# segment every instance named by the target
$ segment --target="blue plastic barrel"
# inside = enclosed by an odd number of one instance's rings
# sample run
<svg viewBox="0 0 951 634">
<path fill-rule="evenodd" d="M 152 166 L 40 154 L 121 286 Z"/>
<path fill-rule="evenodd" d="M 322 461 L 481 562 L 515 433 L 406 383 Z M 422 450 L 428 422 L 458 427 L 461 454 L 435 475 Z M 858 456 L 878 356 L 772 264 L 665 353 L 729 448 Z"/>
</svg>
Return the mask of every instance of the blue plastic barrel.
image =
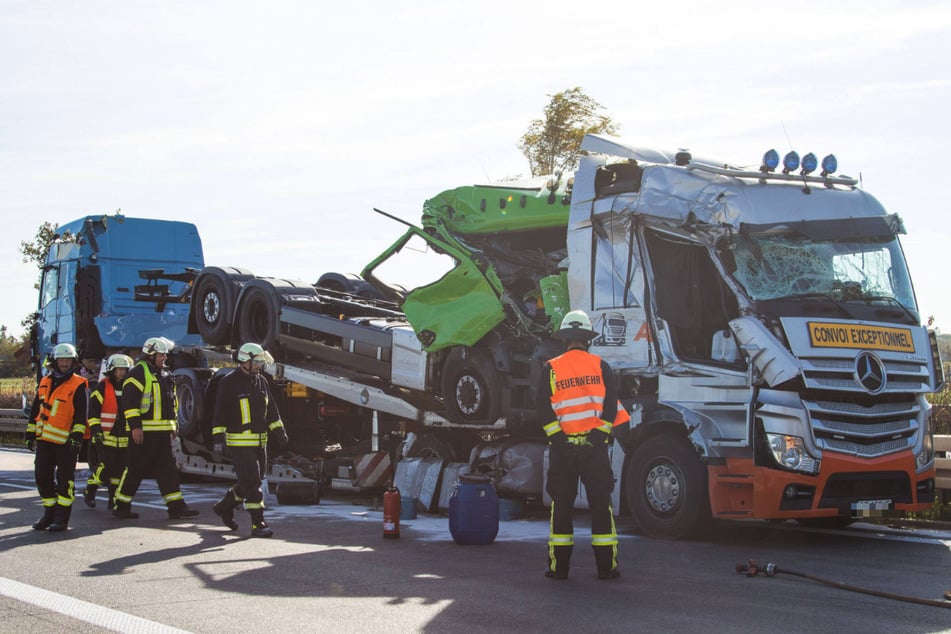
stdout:
<svg viewBox="0 0 951 634">
<path fill-rule="evenodd" d="M 499 529 L 499 504 L 497 495 L 489 477 L 479 474 L 462 474 L 457 483 L 449 501 L 449 530 L 455 542 L 464 545 L 480 545 L 493 543 Z"/>
</svg>

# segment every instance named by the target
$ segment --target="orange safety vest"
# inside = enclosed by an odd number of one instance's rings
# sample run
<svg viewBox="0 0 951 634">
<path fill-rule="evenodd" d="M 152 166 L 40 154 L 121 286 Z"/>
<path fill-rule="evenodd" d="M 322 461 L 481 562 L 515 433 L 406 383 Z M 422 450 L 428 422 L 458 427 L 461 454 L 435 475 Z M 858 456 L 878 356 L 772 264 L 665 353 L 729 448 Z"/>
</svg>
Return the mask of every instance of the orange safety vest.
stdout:
<svg viewBox="0 0 951 634">
<path fill-rule="evenodd" d="M 583 433 L 605 425 L 601 418 L 605 395 L 605 387 L 601 370 L 601 357 L 579 350 L 571 350 L 550 361 L 551 401 L 552 409 L 558 420 L 561 430 L 567 435 Z"/>
<path fill-rule="evenodd" d="M 69 378 L 59 385 L 51 393 L 52 377 L 48 375 L 42 378 L 38 387 L 37 394 L 40 401 L 39 411 L 36 420 L 36 438 L 58 445 L 64 445 L 68 440 L 73 427 L 74 410 L 73 405 L 74 396 L 77 390 L 86 388 L 87 380 L 73 373 Z"/>
</svg>

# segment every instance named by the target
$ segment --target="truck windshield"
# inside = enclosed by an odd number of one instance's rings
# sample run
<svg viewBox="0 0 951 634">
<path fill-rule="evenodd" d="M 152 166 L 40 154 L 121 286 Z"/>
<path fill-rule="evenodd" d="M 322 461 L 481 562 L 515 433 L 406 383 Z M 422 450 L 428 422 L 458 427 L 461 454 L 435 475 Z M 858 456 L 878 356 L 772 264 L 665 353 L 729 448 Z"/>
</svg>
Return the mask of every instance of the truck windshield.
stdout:
<svg viewBox="0 0 951 634">
<path fill-rule="evenodd" d="M 897 235 L 902 229 L 896 216 L 841 221 L 816 221 L 761 225 L 741 225 L 740 231 L 729 238 L 727 248 L 719 250 L 726 266 L 753 301 L 760 302 L 774 300 L 807 298 L 824 299 L 841 304 L 890 305 L 908 313 L 909 317 L 916 319 L 917 308 L 911 282 Z M 845 311 L 859 317 L 851 307 Z"/>
</svg>

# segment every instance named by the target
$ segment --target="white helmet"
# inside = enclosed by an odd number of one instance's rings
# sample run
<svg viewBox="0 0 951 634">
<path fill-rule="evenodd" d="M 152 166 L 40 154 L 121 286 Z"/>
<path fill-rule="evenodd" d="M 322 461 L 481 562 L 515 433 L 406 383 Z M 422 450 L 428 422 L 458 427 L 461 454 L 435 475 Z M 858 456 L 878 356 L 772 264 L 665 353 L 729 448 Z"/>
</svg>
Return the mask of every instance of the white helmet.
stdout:
<svg viewBox="0 0 951 634">
<path fill-rule="evenodd" d="M 270 365 L 274 363 L 272 355 L 265 350 L 260 344 L 249 342 L 242 345 L 237 352 L 236 359 L 239 363 L 244 363 L 248 361 L 263 361 L 265 365 Z"/>
<path fill-rule="evenodd" d="M 169 354 L 175 346 L 174 342 L 164 337 L 149 337 L 142 346 L 142 352 L 147 355 L 157 354 Z"/>
<path fill-rule="evenodd" d="M 572 310 L 565 315 L 562 321 L 560 329 L 553 334 L 554 338 L 565 341 L 572 340 L 577 340 L 586 342 L 595 337 L 597 333 L 593 331 L 590 319 L 586 313 L 582 310 Z"/>
<path fill-rule="evenodd" d="M 52 351 L 52 359 L 78 359 L 77 349 L 71 343 L 60 343 L 55 346 Z"/>
<path fill-rule="evenodd" d="M 127 355 L 119 353 L 112 355 L 108 358 L 105 371 L 110 372 L 117 368 L 131 368 L 134 364 L 134 360 Z"/>
</svg>

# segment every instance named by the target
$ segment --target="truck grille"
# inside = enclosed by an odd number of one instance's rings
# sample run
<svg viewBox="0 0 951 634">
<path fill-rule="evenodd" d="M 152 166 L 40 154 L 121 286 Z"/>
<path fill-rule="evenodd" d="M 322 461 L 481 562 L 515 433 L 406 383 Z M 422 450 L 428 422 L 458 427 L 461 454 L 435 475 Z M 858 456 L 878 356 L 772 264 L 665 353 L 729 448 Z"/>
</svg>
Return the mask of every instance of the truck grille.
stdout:
<svg viewBox="0 0 951 634">
<path fill-rule="evenodd" d="M 823 400 L 819 401 L 803 400 L 810 417 L 815 439 L 820 448 L 863 457 L 875 457 L 903 450 L 914 446 L 920 408 L 915 400 L 876 403 L 866 406 L 853 402 Z"/>
</svg>

